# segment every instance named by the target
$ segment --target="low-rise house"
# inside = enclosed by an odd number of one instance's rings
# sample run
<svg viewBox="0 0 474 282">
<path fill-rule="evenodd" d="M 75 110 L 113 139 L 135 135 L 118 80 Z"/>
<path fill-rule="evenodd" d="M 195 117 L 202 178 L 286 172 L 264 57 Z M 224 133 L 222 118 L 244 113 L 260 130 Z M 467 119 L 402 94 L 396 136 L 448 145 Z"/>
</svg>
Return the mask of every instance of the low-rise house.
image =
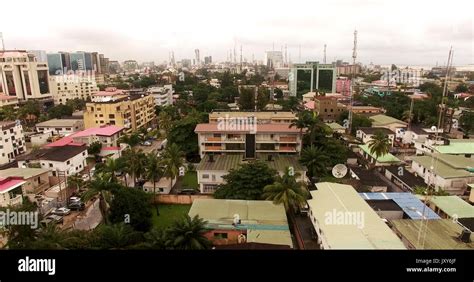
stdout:
<svg viewBox="0 0 474 282">
<path fill-rule="evenodd" d="M 22 185 L 26 184 L 22 178 L 18 177 L 5 177 L 7 178 L 0 177 L 0 207 L 5 207 L 21 205 L 23 201 L 22 190 Z"/>
<path fill-rule="evenodd" d="M 405 249 L 405 246 L 373 209 L 363 200 L 352 186 L 336 183 L 322 182 L 316 184 L 317 190 L 311 191 L 312 199 L 308 200 L 309 212 L 309 216 L 315 231 L 316 231 L 321 249 Z"/>
<path fill-rule="evenodd" d="M 11 121 L 0 121 L 0 165 L 12 162 L 14 161 L 16 157 L 25 152 L 26 149 L 25 144 L 25 139 L 23 129 L 21 124 L 17 122 Z"/>
<path fill-rule="evenodd" d="M 437 145 L 432 146 L 435 153 L 454 155 L 462 155 L 469 158 L 474 158 L 474 139 L 445 139 L 443 144 Z"/>
<path fill-rule="evenodd" d="M 350 177 L 358 181 L 355 183 L 349 183 L 352 185 L 359 191 L 366 191 L 368 190 L 372 192 L 386 192 L 388 187 L 386 183 L 378 176 L 374 170 L 369 170 L 363 167 L 355 166 L 350 166 L 349 169 Z"/>
<path fill-rule="evenodd" d="M 49 131 L 45 131 L 47 132 L 37 132 L 29 135 L 28 137 L 32 146 L 41 146 L 46 144 L 50 141 L 52 136 L 53 136 L 53 132 Z"/>
<path fill-rule="evenodd" d="M 174 186 L 177 180 L 177 178 L 172 179 L 168 177 L 161 177 L 154 185 L 152 181 L 147 181 L 143 186 L 143 190 L 148 193 L 161 194 L 169 194 Z"/>
<path fill-rule="evenodd" d="M 358 193 L 373 209 L 381 218 L 388 220 L 401 219 L 405 219 L 407 218 L 415 220 L 420 219 L 432 220 L 441 218 L 436 213 L 424 204 L 421 200 L 411 193 L 396 193 L 393 192 L 389 193 Z"/>
<path fill-rule="evenodd" d="M 412 157 L 412 163 L 411 167 L 417 175 L 423 178 L 425 183 L 429 186 L 434 186 L 437 190 L 442 189 L 453 195 L 462 195 L 466 191 L 468 183 L 474 183 L 474 171 L 471 170 L 474 166 L 474 159 L 458 155 L 438 154 L 434 154 L 430 156 L 422 156 Z"/>
<path fill-rule="evenodd" d="M 86 159 L 88 155 L 87 148 L 85 145 L 66 145 L 59 147 L 43 148 L 26 155 L 21 156 L 17 158 L 19 168 L 35 167 L 39 167 L 51 170 L 52 176 L 58 176 L 58 172 L 64 172 L 66 176 L 75 174 L 82 171 L 86 166 Z"/>
<path fill-rule="evenodd" d="M 431 208 L 443 218 L 457 220 L 461 219 L 474 218 L 474 206 L 473 206 L 459 197 L 457 196 L 432 196 L 427 204 Z M 427 201 L 426 197 L 422 198 L 425 202 Z"/>
<path fill-rule="evenodd" d="M 363 115 L 366 116 L 370 116 L 374 115 L 381 114 L 385 113 L 385 110 L 382 108 L 375 107 L 371 106 L 355 106 L 357 105 L 350 106 L 350 104 L 347 108 L 348 112 L 349 111 L 352 109 L 353 114 Z"/>
<path fill-rule="evenodd" d="M 326 125 L 330 128 L 331 128 L 332 131 L 340 134 L 344 134 L 346 130 L 346 128 L 339 124 L 335 122 L 330 122 L 332 123 L 326 123 Z"/>
<path fill-rule="evenodd" d="M 170 85 L 166 85 L 159 87 L 154 87 L 148 88 L 147 93 L 151 95 L 155 100 L 155 105 L 160 106 L 165 106 L 172 105 L 173 103 L 173 95 L 174 93 L 172 84 L 168 84 Z"/>
<path fill-rule="evenodd" d="M 226 245 L 240 243 L 260 243 L 293 247 L 292 239 L 284 206 L 274 204 L 270 201 L 257 201 L 214 199 L 195 199 L 189 212 L 190 217 L 198 216 L 208 222 L 205 227 L 209 231 L 204 234 L 215 245 Z"/>
<path fill-rule="evenodd" d="M 0 171 L 0 178 L 5 178 L 12 177 L 24 180 L 24 183 L 22 186 L 22 192 L 23 196 L 30 194 L 39 194 L 43 192 L 50 187 L 49 179 L 50 171 L 49 169 L 39 168 L 8 168 Z"/>
<path fill-rule="evenodd" d="M 386 155 L 378 156 L 376 159 L 376 155 L 370 152 L 370 149 L 368 144 L 363 144 L 365 145 L 359 145 L 358 148 L 360 149 L 359 152 L 365 160 L 366 160 L 371 164 L 375 165 L 376 166 L 388 166 L 401 163 L 400 159 L 399 159 L 390 153 L 384 154 Z"/>
<path fill-rule="evenodd" d="M 448 219 L 427 220 L 398 219 L 390 221 L 393 230 L 397 234 L 408 249 L 431 250 L 474 249 L 474 237 L 470 232 L 463 236 L 463 227 Z"/>
<path fill-rule="evenodd" d="M 52 119 L 47 121 L 36 124 L 36 131 L 39 132 L 49 132 L 47 131 L 53 132 L 54 135 L 58 135 L 67 136 L 76 132 L 80 131 L 84 129 L 84 121 L 81 119 Z"/>
<path fill-rule="evenodd" d="M 118 139 L 122 136 L 124 128 L 116 126 L 110 125 L 109 126 L 95 127 L 86 129 L 75 133 L 65 137 L 59 140 L 47 145 L 47 147 L 59 147 L 64 146 L 70 144 L 83 144 L 90 145 L 95 142 L 100 142 L 104 148 L 109 147 L 115 147 L 119 146 Z"/>
<path fill-rule="evenodd" d="M 378 132 L 380 132 L 388 136 L 389 139 L 392 147 L 393 147 L 395 138 L 395 133 L 391 130 L 387 128 L 381 127 L 359 127 L 356 132 L 356 137 L 358 138 L 365 144 L 369 143 L 369 141 L 373 139 L 374 135 Z"/>
<path fill-rule="evenodd" d="M 396 136 L 394 137 L 398 138 L 402 138 L 404 134 L 407 123 L 389 116 L 381 114 L 373 116 L 369 117 L 372 121 L 372 127 L 383 127 L 389 129 L 394 132 L 395 132 Z"/>
<path fill-rule="evenodd" d="M 410 172 L 403 166 L 388 166 L 385 170 L 385 177 L 399 187 L 404 191 L 409 192 L 413 192 L 416 187 L 425 187 L 426 185 L 424 179 Z"/>
</svg>

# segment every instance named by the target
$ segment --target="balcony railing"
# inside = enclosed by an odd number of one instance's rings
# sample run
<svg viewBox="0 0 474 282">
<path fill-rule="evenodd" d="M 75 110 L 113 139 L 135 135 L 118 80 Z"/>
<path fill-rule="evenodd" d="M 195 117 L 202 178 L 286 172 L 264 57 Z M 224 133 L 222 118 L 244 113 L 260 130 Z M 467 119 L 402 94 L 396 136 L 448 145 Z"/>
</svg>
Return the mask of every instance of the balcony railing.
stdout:
<svg viewBox="0 0 474 282">
<path fill-rule="evenodd" d="M 210 151 L 222 150 L 222 146 L 205 146 L 205 150 Z"/>
<path fill-rule="evenodd" d="M 296 137 L 287 137 L 283 136 L 281 137 L 280 138 L 280 142 L 295 142 L 297 141 Z"/>
<path fill-rule="evenodd" d="M 279 151 L 294 152 L 296 152 L 296 148 L 295 147 L 287 146 L 280 146 L 279 149 Z"/>
<path fill-rule="evenodd" d="M 22 204 L 22 196 L 23 195 L 19 194 L 13 198 L 10 199 L 10 203 L 9 204 L 13 206 L 19 205 Z"/>
<path fill-rule="evenodd" d="M 209 141 L 222 141 L 222 137 L 206 137 L 206 139 L 204 140 Z"/>
</svg>

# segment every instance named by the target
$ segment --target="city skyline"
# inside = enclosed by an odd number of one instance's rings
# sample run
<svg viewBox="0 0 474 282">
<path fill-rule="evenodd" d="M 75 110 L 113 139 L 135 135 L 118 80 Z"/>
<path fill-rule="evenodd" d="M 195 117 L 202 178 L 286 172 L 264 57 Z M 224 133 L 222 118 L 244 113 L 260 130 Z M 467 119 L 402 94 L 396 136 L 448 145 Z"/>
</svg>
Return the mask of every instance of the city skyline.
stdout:
<svg viewBox="0 0 474 282">
<path fill-rule="evenodd" d="M 173 51 L 177 60 L 194 57 L 194 49 L 200 49 L 202 57 L 212 55 L 215 61 L 224 61 L 234 46 L 240 60 L 240 46 L 243 45 L 243 58 L 249 60 L 263 60 L 265 51 L 283 49 L 286 44 L 291 62 L 323 61 L 323 47 L 327 43 L 327 60 L 341 59 L 351 62 L 354 29 L 358 29 L 358 63 L 417 65 L 444 65 L 451 45 L 454 50 L 454 65 L 473 65 L 473 23 L 469 13 L 470 9 L 458 9 L 463 6 L 470 7 L 470 1 L 450 1 L 449 7 L 438 1 L 427 9 L 423 3 L 397 2 L 397 6 L 390 6 L 378 1 L 360 1 L 356 3 L 345 1 L 332 1 L 328 3 L 316 3 L 304 1 L 291 2 L 277 1 L 270 6 L 266 3 L 243 1 L 234 6 L 220 5 L 213 1 L 207 1 L 179 3 L 139 1 L 133 6 L 118 5 L 113 13 L 107 13 L 108 2 L 83 1 L 83 7 L 93 5 L 95 11 L 104 11 L 99 18 L 95 13 L 83 13 L 83 20 L 62 19 L 49 16 L 42 19 L 43 28 L 37 29 L 24 22 L 14 20 L 16 13 L 8 13 L 0 18 L 6 49 L 44 50 L 48 52 L 88 50 L 96 50 L 115 60 L 135 59 L 140 62 L 149 61 L 161 62 L 169 59 L 169 53 Z M 25 11 L 27 17 L 33 17 L 38 14 L 60 14 L 61 3 L 54 0 L 40 3 L 27 1 L 29 9 Z M 457 18 L 447 23 L 442 23 L 438 20 L 446 15 L 455 13 Z M 6 11 L 19 8 L 15 2 L 3 3 Z M 301 45 L 301 60 L 298 54 Z M 272 13 L 266 13 L 271 7 Z"/>
</svg>

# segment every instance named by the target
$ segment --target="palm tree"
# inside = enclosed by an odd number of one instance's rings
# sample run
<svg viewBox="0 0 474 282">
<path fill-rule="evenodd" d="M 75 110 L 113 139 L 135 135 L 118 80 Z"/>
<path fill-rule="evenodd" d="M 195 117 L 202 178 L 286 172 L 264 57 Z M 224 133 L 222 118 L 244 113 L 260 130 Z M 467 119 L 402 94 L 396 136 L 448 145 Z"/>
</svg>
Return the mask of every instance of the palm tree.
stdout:
<svg viewBox="0 0 474 282">
<path fill-rule="evenodd" d="M 263 196 L 265 200 L 272 200 L 274 204 L 283 204 L 286 211 L 292 213 L 299 207 L 306 203 L 306 200 L 309 194 L 305 184 L 301 181 L 296 181 L 296 178 L 300 176 L 300 174 L 296 173 L 293 175 L 290 174 L 290 170 L 291 169 L 287 168 L 283 176 L 278 175 L 274 183 L 264 187 L 264 191 Z"/>
<path fill-rule="evenodd" d="M 160 229 L 154 228 L 148 232 L 144 234 L 145 240 L 146 240 L 145 245 L 147 249 L 165 249 L 167 239 L 166 236 L 166 232 Z"/>
<path fill-rule="evenodd" d="M 152 181 L 153 185 L 153 193 L 156 193 L 156 183 L 163 175 L 163 168 L 161 164 L 161 159 L 157 156 L 155 152 L 150 152 L 152 153 L 147 154 L 146 169 L 145 176 L 147 180 Z"/>
<path fill-rule="evenodd" d="M 389 153 L 389 150 L 391 145 L 390 140 L 386 134 L 385 134 L 381 131 L 376 131 L 374 135 L 370 141 L 368 143 L 369 149 L 371 154 L 376 156 L 375 157 L 376 161 L 381 156 L 383 156 Z"/>
<path fill-rule="evenodd" d="M 143 175 L 142 174 L 145 169 L 146 157 L 142 150 L 136 150 L 132 148 L 133 149 L 129 149 L 124 152 L 123 157 L 126 161 L 127 166 L 126 164 L 125 170 L 133 176 L 134 184 L 135 185 L 137 178 L 138 178 Z"/>
<path fill-rule="evenodd" d="M 82 197 L 85 202 L 97 195 L 99 195 L 99 206 L 105 222 L 107 222 L 108 208 L 111 197 L 111 193 L 114 189 L 118 189 L 121 185 L 111 181 L 111 175 L 97 175 L 95 179 L 89 182 L 88 189 Z"/>
<path fill-rule="evenodd" d="M 303 149 L 300 159 L 300 163 L 307 167 L 309 172 L 312 177 L 325 175 L 327 172 L 327 167 L 330 163 L 331 159 L 325 152 L 323 148 L 311 145 L 310 147 Z"/>
<path fill-rule="evenodd" d="M 127 249 L 131 248 L 139 243 L 143 240 L 143 233 L 136 231 L 129 225 L 124 223 L 119 224 L 109 225 L 103 225 L 97 229 L 98 241 L 98 247 L 102 249 L 110 249 L 114 250 L 119 249 Z"/>
<path fill-rule="evenodd" d="M 183 250 L 200 250 L 209 249 L 211 243 L 204 235 L 207 231 L 205 227 L 207 222 L 197 216 L 197 215 L 192 218 L 187 214 L 182 220 L 175 221 L 171 227 L 167 231 L 166 238 L 167 236 L 166 246 L 172 249 Z"/>
<path fill-rule="evenodd" d="M 178 145 L 174 143 L 168 146 L 167 146 L 163 153 L 162 158 L 162 163 L 164 167 L 164 175 L 170 177 L 170 187 L 171 189 L 173 184 L 173 180 L 179 175 L 180 168 L 184 165 L 184 159 L 183 161 L 184 153 L 180 149 Z"/>
<path fill-rule="evenodd" d="M 83 185 L 84 183 L 84 181 L 80 175 L 79 174 L 75 174 L 68 177 L 67 180 L 71 186 L 75 186 L 77 190 L 78 192 Z"/>
<path fill-rule="evenodd" d="M 170 129 L 171 129 L 172 123 L 173 121 L 172 116 L 165 111 L 161 111 L 158 116 L 158 123 L 161 130 L 163 130 L 166 135 L 168 134 Z"/>
<path fill-rule="evenodd" d="M 117 173 L 119 173 L 121 172 L 123 167 L 123 163 L 120 159 L 108 158 L 106 161 L 106 162 L 102 169 L 103 172 L 109 174 L 112 182 L 117 182 Z"/>
</svg>

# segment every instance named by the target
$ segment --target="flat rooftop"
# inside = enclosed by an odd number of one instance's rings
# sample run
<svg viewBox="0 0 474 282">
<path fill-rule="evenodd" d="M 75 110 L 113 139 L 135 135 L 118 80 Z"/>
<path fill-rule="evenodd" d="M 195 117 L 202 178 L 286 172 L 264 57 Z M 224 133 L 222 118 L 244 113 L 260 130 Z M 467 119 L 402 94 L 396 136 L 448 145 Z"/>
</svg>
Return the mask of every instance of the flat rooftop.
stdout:
<svg viewBox="0 0 474 282">
<path fill-rule="evenodd" d="M 442 154 L 474 154 L 474 139 L 450 139 L 450 144 L 448 145 L 444 145 L 434 146 L 435 150 Z"/>
<path fill-rule="evenodd" d="M 399 233 L 416 249 L 474 249 L 474 237 L 471 233 L 471 243 L 465 243 L 458 239 L 463 229 L 461 226 L 448 219 L 427 220 L 429 221 L 406 219 L 390 220 L 394 229 Z"/>
<path fill-rule="evenodd" d="M 247 133 L 254 132 L 258 134 L 261 133 L 300 133 L 300 129 L 296 127 L 290 127 L 290 124 L 277 123 L 263 124 L 253 124 L 249 123 L 245 124 L 238 124 L 238 122 L 232 123 L 229 120 L 229 123 L 220 125 L 219 123 L 205 123 L 197 124 L 195 131 L 196 133 L 209 132 L 231 133 L 236 132 L 243 133 Z"/>
<path fill-rule="evenodd" d="M 390 153 L 380 156 L 376 159 L 378 163 L 397 163 L 401 162 L 400 159 L 399 159 Z M 375 159 L 375 155 L 370 152 L 369 145 L 365 144 L 363 145 L 359 145 L 359 149 L 360 148 L 369 155 L 373 158 Z"/>
<path fill-rule="evenodd" d="M 39 168 L 6 168 L 8 169 L 0 170 L 0 178 L 5 178 L 14 176 L 16 177 L 20 177 L 24 179 L 27 179 L 49 172 L 49 169 Z"/>
<path fill-rule="evenodd" d="M 190 217 L 198 216 L 207 221 L 206 228 L 211 229 L 247 230 L 247 242 L 262 243 L 293 246 L 285 210 L 283 205 L 276 205 L 271 201 L 255 201 L 237 200 L 215 199 L 195 199 L 189 212 Z M 234 226 L 233 219 L 236 214 L 240 216 L 241 224 Z"/>
<path fill-rule="evenodd" d="M 406 249 L 401 241 L 378 215 L 362 198 L 352 186 L 342 184 L 326 182 L 321 182 L 316 184 L 317 190 L 311 191 L 312 199 L 308 200 L 308 204 L 314 217 L 315 217 L 322 232 L 324 234 L 331 249 Z M 345 214 L 360 213 L 363 217 L 364 223 L 362 229 L 354 224 L 327 224 L 326 219 L 328 214 L 331 214 L 335 212 L 341 212 Z"/>
<path fill-rule="evenodd" d="M 428 207 L 421 201 L 417 197 L 410 193 L 402 193 L 390 192 L 388 193 L 359 193 L 360 196 L 367 201 L 371 200 L 372 201 L 377 200 L 375 201 L 391 200 L 397 204 L 410 219 L 441 219 L 433 210 Z"/>
<path fill-rule="evenodd" d="M 474 206 L 473 206 L 457 196 L 434 196 L 431 198 L 431 202 L 436 205 L 436 206 L 450 217 L 465 218 L 474 218 Z"/>
<path fill-rule="evenodd" d="M 398 123 L 402 125 L 407 125 L 407 123 L 405 122 L 389 116 L 381 114 L 377 115 L 375 115 L 369 118 L 373 121 L 373 124 L 372 125 L 376 127 L 379 126 L 384 126 L 395 123 Z"/>
<path fill-rule="evenodd" d="M 80 120 L 76 119 L 52 119 L 47 121 L 38 123 L 37 122 L 36 127 L 72 127 Z"/>
<path fill-rule="evenodd" d="M 467 158 L 461 155 L 434 154 L 431 156 L 418 156 L 412 157 L 412 161 L 416 162 L 425 168 L 429 168 L 433 165 L 433 170 L 435 174 L 440 176 L 445 179 L 452 178 L 460 178 L 474 176 L 474 173 L 471 173 L 465 169 L 469 167 L 474 167 L 474 158 Z"/>
</svg>

